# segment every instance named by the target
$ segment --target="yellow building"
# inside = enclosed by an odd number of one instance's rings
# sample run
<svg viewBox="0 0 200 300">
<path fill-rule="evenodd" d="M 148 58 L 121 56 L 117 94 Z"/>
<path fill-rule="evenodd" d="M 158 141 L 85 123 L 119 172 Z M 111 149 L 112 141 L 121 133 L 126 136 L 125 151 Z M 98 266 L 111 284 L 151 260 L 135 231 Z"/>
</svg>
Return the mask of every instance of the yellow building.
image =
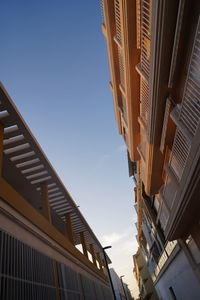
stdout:
<svg viewBox="0 0 200 300">
<path fill-rule="evenodd" d="M 100 243 L 79 210 L 76 204 L 58 176 L 4 88 L 1 83 L 0 88 L 0 216 L 0 300 L 21 300 L 50 299 L 54 300 L 75 299 L 112 299 L 112 295 L 106 269 L 103 250 Z M 78 245 L 82 245 L 82 251 L 78 250 Z"/>
<path fill-rule="evenodd" d="M 150 267 L 153 279 L 159 295 L 164 299 L 171 297 L 189 297 L 183 299 L 192 299 L 200 293 L 199 283 L 200 243 L 199 211 L 200 179 L 200 46 L 200 2 L 196 0 L 181 0 L 177 1 L 157 0 L 102 0 L 103 18 L 102 30 L 107 44 L 111 81 L 110 86 L 113 95 L 115 115 L 119 132 L 123 137 L 127 146 L 129 161 L 129 172 L 134 178 L 136 184 L 135 195 L 138 217 L 138 242 L 141 247 L 146 245 L 146 250 L 149 254 L 149 262 L 152 258 L 155 265 Z M 177 271 L 179 275 L 182 271 L 181 266 L 188 265 L 188 274 L 174 285 L 160 286 L 169 280 L 161 276 L 164 265 L 168 264 L 169 271 L 169 259 L 178 250 L 178 254 L 173 262 L 174 267 L 177 259 Z M 186 288 L 181 290 L 179 286 L 188 280 L 192 281 L 193 288 Z M 177 275 L 173 269 L 173 275 Z"/>
<path fill-rule="evenodd" d="M 153 282 L 147 267 L 147 263 L 145 259 L 145 253 L 143 253 L 142 249 L 138 249 L 138 250 L 134 256 L 133 254 L 134 269 L 134 273 L 136 280 L 137 281 L 140 295 L 139 295 L 141 300 L 148 300 L 146 299 L 153 300 L 157 300 L 158 298 L 155 289 L 153 285 Z"/>
</svg>

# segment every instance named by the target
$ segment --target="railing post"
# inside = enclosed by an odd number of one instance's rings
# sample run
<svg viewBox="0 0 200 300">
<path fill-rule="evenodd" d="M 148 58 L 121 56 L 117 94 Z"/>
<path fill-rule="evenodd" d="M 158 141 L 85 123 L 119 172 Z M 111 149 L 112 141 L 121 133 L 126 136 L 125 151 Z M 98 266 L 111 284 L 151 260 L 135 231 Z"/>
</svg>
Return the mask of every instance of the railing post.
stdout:
<svg viewBox="0 0 200 300">
<path fill-rule="evenodd" d="M 93 263 L 97 268 L 96 258 L 93 244 L 88 245 L 90 246 L 90 252 L 92 256 Z"/>
<path fill-rule="evenodd" d="M 3 144 L 4 132 L 4 128 L 2 124 L 0 122 L 0 176 L 2 176 L 3 159 Z"/>
<path fill-rule="evenodd" d="M 74 245 L 75 243 L 74 244 L 73 232 L 71 218 L 69 213 L 67 214 L 65 214 L 65 218 L 66 218 L 65 220 L 66 224 L 66 228 L 67 236 L 70 242 Z"/>
<path fill-rule="evenodd" d="M 87 248 L 85 239 L 84 234 L 84 232 L 80 232 L 80 238 L 83 250 L 84 255 L 88 258 Z"/>
<path fill-rule="evenodd" d="M 42 206 L 43 214 L 47 220 L 51 223 L 51 213 L 49 201 L 48 196 L 48 188 L 46 183 L 42 183 L 44 184 L 41 184 L 41 194 Z"/>
</svg>

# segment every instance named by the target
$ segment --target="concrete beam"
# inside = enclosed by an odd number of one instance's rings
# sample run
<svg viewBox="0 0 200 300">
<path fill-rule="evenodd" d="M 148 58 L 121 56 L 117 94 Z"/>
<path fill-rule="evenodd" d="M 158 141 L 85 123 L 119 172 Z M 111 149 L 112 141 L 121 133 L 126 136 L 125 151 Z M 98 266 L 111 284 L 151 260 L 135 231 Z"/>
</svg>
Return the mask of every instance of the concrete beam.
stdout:
<svg viewBox="0 0 200 300">
<path fill-rule="evenodd" d="M 92 256 L 92 260 L 94 265 L 97 267 L 96 258 L 93 244 L 88 245 L 90 246 L 90 252 Z"/>
<path fill-rule="evenodd" d="M 101 272 L 102 271 L 103 271 L 102 261 L 101 260 L 100 253 L 98 252 L 96 253 L 99 264 Z"/>
<path fill-rule="evenodd" d="M 44 184 L 41 184 L 41 194 L 42 206 L 43 214 L 47 220 L 51 223 L 51 213 L 49 201 L 48 196 L 48 188 L 46 183 L 42 183 Z"/>
<path fill-rule="evenodd" d="M 87 247 L 84 235 L 84 232 L 80 232 L 80 238 L 83 250 L 84 255 L 88 258 Z"/>
<path fill-rule="evenodd" d="M 66 227 L 67 237 L 72 244 L 75 245 L 73 235 L 73 230 L 72 225 L 71 218 L 70 214 L 65 214 L 66 220 L 65 219 L 66 225 Z"/>
</svg>

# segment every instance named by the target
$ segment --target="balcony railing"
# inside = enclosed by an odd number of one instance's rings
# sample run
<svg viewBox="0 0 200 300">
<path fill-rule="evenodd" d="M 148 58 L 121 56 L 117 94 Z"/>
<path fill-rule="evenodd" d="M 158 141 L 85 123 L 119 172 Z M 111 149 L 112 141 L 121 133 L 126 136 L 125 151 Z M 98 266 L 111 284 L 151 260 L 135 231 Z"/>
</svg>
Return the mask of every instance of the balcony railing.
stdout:
<svg viewBox="0 0 200 300">
<path fill-rule="evenodd" d="M 136 18 L 137 34 L 137 48 L 140 49 L 141 47 L 141 2 L 140 0 L 136 0 Z"/>
<path fill-rule="evenodd" d="M 141 103 L 140 110 L 140 115 L 146 127 L 148 126 L 149 116 L 150 112 L 149 111 L 149 87 L 147 83 L 141 77 L 140 84 L 140 99 Z"/>
<path fill-rule="evenodd" d="M 125 70 L 124 65 L 124 61 L 122 48 L 118 47 L 118 53 L 119 67 L 120 79 L 120 83 L 123 88 L 125 87 L 125 79 L 124 74 Z"/>
<path fill-rule="evenodd" d="M 160 272 L 166 263 L 170 256 L 174 250 L 177 244 L 177 243 L 176 239 L 175 241 L 167 242 L 167 243 L 164 250 L 163 251 L 158 261 L 158 263 L 154 271 L 154 274 L 152 274 L 152 278 L 154 282 L 157 278 Z"/>
<path fill-rule="evenodd" d="M 105 24 L 105 15 L 104 4 L 104 0 L 100 0 L 101 15 L 102 19 L 102 23 Z"/>
<path fill-rule="evenodd" d="M 120 2 L 119 0 L 115 0 L 115 29 L 116 33 L 115 31 L 115 36 L 117 40 L 119 43 L 120 45 L 121 43 L 121 24 L 120 9 Z"/>
<path fill-rule="evenodd" d="M 122 103 L 123 117 L 126 124 L 127 126 L 128 122 L 127 115 L 126 100 L 124 96 L 122 94 Z"/>
</svg>

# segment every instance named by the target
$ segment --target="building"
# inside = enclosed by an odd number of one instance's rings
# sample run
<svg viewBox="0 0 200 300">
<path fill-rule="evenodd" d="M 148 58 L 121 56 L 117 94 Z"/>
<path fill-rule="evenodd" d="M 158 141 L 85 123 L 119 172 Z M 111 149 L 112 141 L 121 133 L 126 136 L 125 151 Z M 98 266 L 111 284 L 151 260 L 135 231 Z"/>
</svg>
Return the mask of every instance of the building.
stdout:
<svg viewBox="0 0 200 300">
<path fill-rule="evenodd" d="M 122 278 L 119 277 L 113 268 L 111 268 L 110 271 L 112 281 L 116 298 L 116 300 L 131 300 L 133 299 L 131 295 L 130 291 L 127 284 L 123 282 Z"/>
<path fill-rule="evenodd" d="M 158 298 L 155 289 L 153 285 L 153 282 L 147 266 L 147 259 L 148 259 L 142 248 L 139 248 L 136 254 L 134 256 L 133 254 L 134 269 L 133 271 L 136 278 L 136 280 L 138 284 L 140 295 L 139 295 L 141 300 L 148 300 L 146 299 L 153 300 L 158 300 Z"/>
<path fill-rule="evenodd" d="M 0 216 L 0 299 L 5 300 L 50 299 L 54 300 L 75 299 L 112 299 L 112 294 L 106 271 L 103 250 L 101 245 L 90 227 L 82 215 L 73 199 L 59 178 L 4 88 L 1 83 L 0 88 Z M 77 249 L 82 244 L 82 252 Z M 108 256 L 106 261 L 110 262 Z"/>
<path fill-rule="evenodd" d="M 198 299 L 200 292 L 200 275 L 199 271 L 200 257 L 200 225 L 199 206 L 200 184 L 200 55 L 200 2 L 196 0 L 175 1 L 159 0 L 102 0 L 102 14 L 103 18 L 102 31 L 106 40 L 111 78 L 110 87 L 113 95 L 115 115 L 119 133 L 123 136 L 128 152 L 129 175 L 133 176 L 135 185 L 135 205 L 137 209 L 138 218 L 137 225 L 138 233 L 137 237 L 139 245 L 148 257 L 147 265 L 159 298 L 164 299 Z"/>
<path fill-rule="evenodd" d="M 126 297 L 125 299 L 128 300 L 134 300 L 134 299 L 131 294 L 131 292 L 129 288 L 128 284 L 127 284 L 124 282 L 123 281 L 124 293 Z"/>
</svg>

